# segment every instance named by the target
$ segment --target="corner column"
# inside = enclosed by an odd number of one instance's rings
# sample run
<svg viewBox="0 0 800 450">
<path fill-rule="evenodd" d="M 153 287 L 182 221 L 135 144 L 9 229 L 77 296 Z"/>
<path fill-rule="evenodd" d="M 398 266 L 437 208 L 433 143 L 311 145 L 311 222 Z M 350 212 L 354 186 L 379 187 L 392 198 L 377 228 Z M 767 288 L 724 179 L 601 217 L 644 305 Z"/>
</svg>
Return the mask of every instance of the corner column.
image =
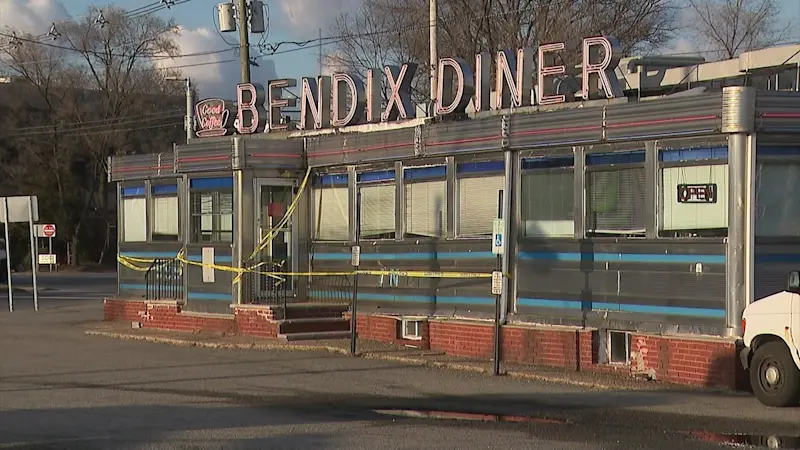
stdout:
<svg viewBox="0 0 800 450">
<path fill-rule="evenodd" d="M 731 337 L 738 337 L 742 335 L 741 318 L 744 308 L 751 300 L 754 246 L 752 220 L 754 209 L 752 198 L 752 190 L 755 150 L 751 144 L 755 126 L 755 89 L 751 87 L 736 87 L 724 87 L 722 103 L 722 132 L 728 134 L 728 237 L 726 247 L 726 312 L 725 335 Z"/>
</svg>

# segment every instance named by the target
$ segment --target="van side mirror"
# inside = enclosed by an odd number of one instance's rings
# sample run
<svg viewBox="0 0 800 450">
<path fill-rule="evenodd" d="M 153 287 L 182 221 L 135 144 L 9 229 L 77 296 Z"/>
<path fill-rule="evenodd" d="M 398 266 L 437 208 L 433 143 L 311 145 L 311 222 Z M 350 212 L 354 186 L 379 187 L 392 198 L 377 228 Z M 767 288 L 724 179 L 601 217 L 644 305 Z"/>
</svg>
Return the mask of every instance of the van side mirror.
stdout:
<svg viewBox="0 0 800 450">
<path fill-rule="evenodd" d="M 800 291 L 800 272 L 796 271 L 790 271 L 787 281 L 787 290 L 789 291 L 796 292 Z"/>
</svg>

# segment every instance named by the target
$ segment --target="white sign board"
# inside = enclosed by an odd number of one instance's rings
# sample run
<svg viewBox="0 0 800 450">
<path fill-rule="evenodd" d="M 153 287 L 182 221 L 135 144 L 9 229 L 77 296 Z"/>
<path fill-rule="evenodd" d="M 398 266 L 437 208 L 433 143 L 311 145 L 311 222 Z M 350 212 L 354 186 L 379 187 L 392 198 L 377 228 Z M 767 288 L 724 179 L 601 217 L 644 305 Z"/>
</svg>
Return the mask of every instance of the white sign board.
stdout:
<svg viewBox="0 0 800 450">
<path fill-rule="evenodd" d="M 505 247 L 504 230 L 504 219 L 495 218 L 493 221 L 492 250 L 492 253 L 496 255 L 500 255 L 504 254 Z"/>
<path fill-rule="evenodd" d="M 54 224 L 35 224 L 36 237 L 41 238 L 54 238 L 56 235 L 56 228 Z"/>
<path fill-rule="evenodd" d="M 57 263 L 57 259 L 56 254 L 39 254 L 38 257 L 38 261 L 39 265 L 56 265 Z"/>
<path fill-rule="evenodd" d="M 360 264 L 360 246 L 354 246 L 352 247 L 351 260 L 351 265 L 357 268 Z"/>
<path fill-rule="evenodd" d="M 39 220 L 38 199 L 36 196 L 17 196 L 15 197 L 0 197 L 0 223 L 5 223 L 6 213 L 6 203 L 8 206 L 8 212 L 9 222 L 14 223 L 29 222 L 29 206 L 28 202 L 30 197 L 32 209 L 33 221 Z"/>
<path fill-rule="evenodd" d="M 501 271 L 493 271 L 492 276 L 492 295 L 502 295 L 503 276 Z"/>
<path fill-rule="evenodd" d="M 204 283 L 215 283 L 215 273 L 214 268 L 209 266 L 214 264 L 214 247 L 204 247 L 202 250 L 202 260 L 203 268 L 202 266 L 203 280 Z"/>
</svg>

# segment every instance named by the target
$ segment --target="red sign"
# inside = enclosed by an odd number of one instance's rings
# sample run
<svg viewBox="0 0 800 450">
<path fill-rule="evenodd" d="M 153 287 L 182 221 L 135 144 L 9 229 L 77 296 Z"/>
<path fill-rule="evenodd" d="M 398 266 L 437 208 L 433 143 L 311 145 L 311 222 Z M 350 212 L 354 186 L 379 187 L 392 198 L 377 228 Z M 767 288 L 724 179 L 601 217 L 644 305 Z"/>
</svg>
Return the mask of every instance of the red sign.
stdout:
<svg viewBox="0 0 800 450">
<path fill-rule="evenodd" d="M 52 224 L 48 224 L 43 226 L 43 235 L 48 238 L 55 236 L 56 230 L 56 226 Z"/>
<path fill-rule="evenodd" d="M 230 134 L 232 130 L 232 124 L 229 124 L 229 118 L 230 112 L 224 100 L 218 99 L 207 99 L 197 103 L 195 107 L 197 122 L 196 133 L 197 137 L 213 137 L 224 136 Z"/>
</svg>

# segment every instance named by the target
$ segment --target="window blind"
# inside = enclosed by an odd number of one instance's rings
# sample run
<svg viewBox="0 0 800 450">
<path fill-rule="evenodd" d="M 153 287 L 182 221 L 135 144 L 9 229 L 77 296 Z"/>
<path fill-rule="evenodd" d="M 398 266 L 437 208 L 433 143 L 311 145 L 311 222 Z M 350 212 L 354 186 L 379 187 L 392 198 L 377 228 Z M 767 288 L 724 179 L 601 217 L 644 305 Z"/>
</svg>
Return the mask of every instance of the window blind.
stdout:
<svg viewBox="0 0 800 450">
<path fill-rule="evenodd" d="M 123 216 L 124 220 L 123 231 L 123 237 L 125 242 L 145 242 L 147 239 L 147 225 L 146 202 L 146 198 L 125 198 L 123 201 Z"/>
<path fill-rule="evenodd" d="M 381 184 L 379 185 L 366 185 L 360 186 L 361 199 L 360 216 L 361 238 L 368 239 L 373 238 L 389 238 L 385 235 L 395 233 L 395 184 Z"/>
<path fill-rule="evenodd" d="M 405 184 L 406 220 L 406 234 L 411 235 L 429 237 L 443 237 L 446 233 L 446 211 L 447 207 L 446 190 L 446 180 L 409 183 Z"/>
<path fill-rule="evenodd" d="M 179 218 L 178 197 L 168 196 L 170 197 L 154 197 L 153 200 L 153 234 L 157 235 L 177 238 L 179 229 Z"/>
<path fill-rule="evenodd" d="M 349 240 L 349 200 L 347 187 L 314 188 L 314 201 L 315 239 L 320 240 L 345 241 Z"/>
<path fill-rule="evenodd" d="M 492 235 L 493 221 L 498 215 L 498 192 L 504 189 L 505 177 L 500 175 L 488 177 L 464 178 L 458 179 L 457 185 L 459 206 L 458 221 L 458 235 L 463 236 L 471 236 Z"/>
</svg>

